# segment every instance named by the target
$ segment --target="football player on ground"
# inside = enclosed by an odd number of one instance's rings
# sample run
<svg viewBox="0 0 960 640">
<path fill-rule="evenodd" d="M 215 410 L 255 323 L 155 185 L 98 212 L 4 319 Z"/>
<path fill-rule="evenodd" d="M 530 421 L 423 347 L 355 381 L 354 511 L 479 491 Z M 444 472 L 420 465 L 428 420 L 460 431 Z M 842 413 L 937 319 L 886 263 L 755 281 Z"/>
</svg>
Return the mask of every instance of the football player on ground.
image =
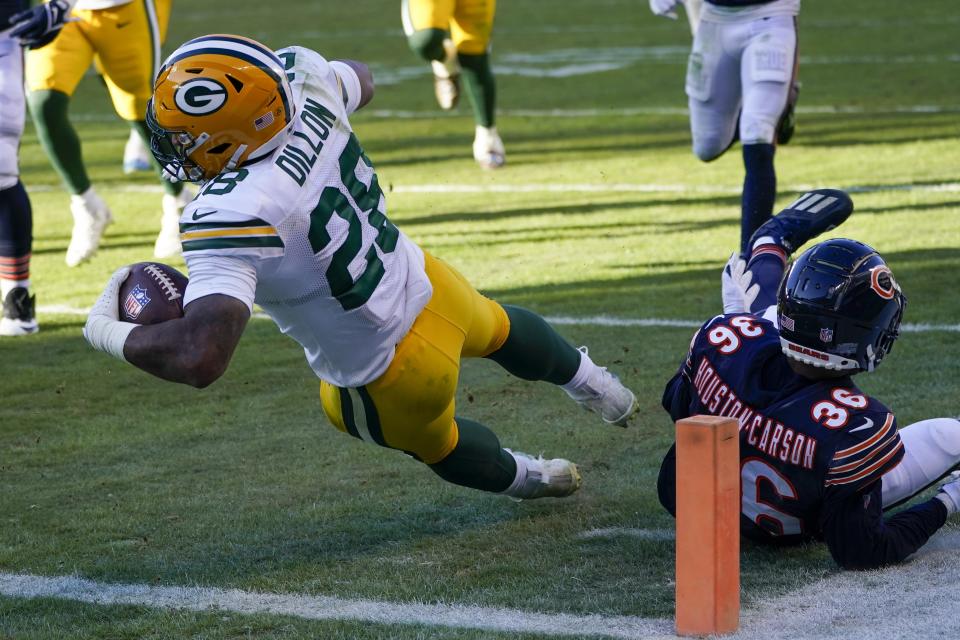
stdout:
<svg viewBox="0 0 960 640">
<path fill-rule="evenodd" d="M 496 90 L 490 57 L 490 46 L 495 10 L 496 0 L 403 0 L 401 9 L 403 26 L 411 49 L 432 65 L 436 98 L 442 110 L 453 110 L 459 101 L 462 77 L 473 111 L 476 125 L 473 152 L 475 160 L 485 169 L 496 169 L 505 164 L 504 146 L 495 126 Z"/>
<path fill-rule="evenodd" d="M 749 254 L 748 242 L 755 230 L 771 217 L 776 194 L 774 158 L 776 144 L 786 144 L 794 133 L 794 109 L 799 89 L 797 81 L 797 18 L 801 0 L 705 0 L 700 11 L 687 71 L 686 83 L 694 154 L 707 163 L 719 157 L 739 139 L 742 145 L 745 174 L 742 196 L 741 241 L 740 253 L 745 257 Z M 654 14 L 676 17 L 675 9 L 680 0 L 649 0 Z"/>
<path fill-rule="evenodd" d="M 83 332 L 92 346 L 164 379 L 204 388 L 224 373 L 256 301 L 283 331 L 302 345 L 309 364 L 320 379 L 320 400 L 333 426 L 353 437 L 408 453 L 450 482 L 521 499 L 573 494 L 581 482 L 576 465 L 564 459 L 543 460 L 502 448 L 496 435 L 484 425 L 454 414 L 461 357 L 488 357 L 521 379 L 550 381 L 607 422 L 623 426 L 638 407 L 634 394 L 606 369 L 593 364 L 585 349 L 574 349 L 540 317 L 524 309 L 500 304 L 479 294 L 452 266 L 422 250 L 389 221 L 378 177 L 351 128 L 348 117 L 371 100 L 374 82 L 366 66 L 354 61 L 328 61 L 312 50 L 294 46 L 274 52 L 260 43 L 239 36 L 213 35 L 190 40 L 171 54 L 160 71 L 147 113 L 154 153 L 171 175 L 204 184 L 181 218 L 183 252 L 190 274 L 183 317 L 144 327 L 118 321 L 117 291 L 130 269 L 117 270 L 91 312 Z"/>
<path fill-rule="evenodd" d="M 824 189 L 807 193 L 756 231 L 748 265 L 734 255 L 724 272 L 724 313 L 706 322 L 694 337 L 686 360 L 666 387 L 662 403 L 674 420 L 698 414 L 734 417 L 739 420 L 742 494 L 741 533 L 748 538 L 764 543 L 789 544 L 812 539 L 824 539 L 836 563 L 846 568 L 873 568 L 902 561 L 925 543 L 960 506 L 960 481 L 953 475 L 935 497 L 885 519 L 883 511 L 918 494 L 960 463 L 960 421 L 950 418 L 926 420 L 898 429 L 895 416 L 885 405 L 858 389 L 851 376 L 874 370 L 888 354 L 898 334 L 906 300 L 889 267 L 874 249 L 849 239 L 828 240 L 810 248 L 787 267 L 789 253 L 817 235 L 843 222 L 854 205 L 843 191 Z M 663 461 L 658 482 L 661 504 L 675 514 L 676 457 L 673 446 Z"/>
<path fill-rule="evenodd" d="M 18 153 L 25 120 L 25 105 L 23 83 L 23 46 L 41 47 L 47 44 L 57 36 L 66 19 L 67 7 L 56 3 L 30 10 L 28 0 L 0 0 L 0 300 L 3 304 L 0 319 L 0 336 L 19 336 L 36 332 L 38 328 L 35 312 L 35 297 L 30 295 L 30 263 L 32 247 L 32 212 L 29 198 L 19 177 Z"/>
<path fill-rule="evenodd" d="M 83 162 L 80 140 L 68 117 L 70 97 L 94 59 L 102 72 L 117 114 L 145 139 L 149 136 L 143 117 L 159 61 L 160 46 L 170 14 L 172 0 L 50 0 L 51 4 L 72 9 L 71 20 L 64 26 L 60 35 L 51 45 L 29 52 L 27 59 L 28 102 L 41 144 L 71 195 L 70 207 L 74 223 L 65 261 L 71 267 L 89 259 L 97 251 L 103 231 L 114 220 L 110 209 L 92 186 Z M 154 252 L 157 257 L 168 257 L 179 253 L 178 225 L 179 215 L 191 195 L 183 190 L 183 185 L 163 181 L 165 193 L 161 201 L 161 230 L 155 242 Z"/>
</svg>

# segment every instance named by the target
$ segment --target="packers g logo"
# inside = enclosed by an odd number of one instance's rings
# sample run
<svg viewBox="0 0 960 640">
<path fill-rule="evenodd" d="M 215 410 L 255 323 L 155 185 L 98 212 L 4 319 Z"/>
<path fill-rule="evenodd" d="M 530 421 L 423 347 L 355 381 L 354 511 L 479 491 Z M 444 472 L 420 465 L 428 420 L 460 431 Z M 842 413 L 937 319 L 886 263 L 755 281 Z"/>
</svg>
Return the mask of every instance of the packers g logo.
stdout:
<svg viewBox="0 0 960 640">
<path fill-rule="evenodd" d="M 184 83 L 177 88 L 174 97 L 175 103 L 180 110 L 190 115 L 205 115 L 213 113 L 220 109 L 225 103 L 227 99 L 227 91 L 223 85 L 211 79 L 199 78 Z"/>
</svg>

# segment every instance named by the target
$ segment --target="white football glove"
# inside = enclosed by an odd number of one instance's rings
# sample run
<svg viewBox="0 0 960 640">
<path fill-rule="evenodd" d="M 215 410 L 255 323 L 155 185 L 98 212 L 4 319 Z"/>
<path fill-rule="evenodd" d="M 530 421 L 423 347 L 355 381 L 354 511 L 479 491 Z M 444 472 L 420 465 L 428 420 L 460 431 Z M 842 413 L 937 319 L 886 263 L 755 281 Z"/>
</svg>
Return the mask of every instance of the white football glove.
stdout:
<svg viewBox="0 0 960 640">
<path fill-rule="evenodd" d="M 124 266 L 114 272 L 102 293 L 91 309 L 83 330 L 83 336 L 94 349 L 105 352 L 121 360 L 126 361 L 123 352 L 123 346 L 130 332 L 139 325 L 119 321 L 119 288 L 132 269 L 128 266 Z"/>
<path fill-rule="evenodd" d="M 936 496 L 946 507 L 949 514 L 957 513 L 960 508 L 960 471 L 954 471 L 946 477 L 946 482 L 941 487 Z"/>
<path fill-rule="evenodd" d="M 678 17 L 676 6 L 681 3 L 681 0 L 649 0 L 650 9 L 655 15 L 665 17 L 676 20 Z"/>
<path fill-rule="evenodd" d="M 735 251 L 729 259 L 722 272 L 722 292 L 723 310 L 725 314 L 736 313 L 749 313 L 752 304 L 758 295 L 760 287 L 756 283 L 751 286 L 752 273 L 746 269 L 747 263 Z"/>
</svg>

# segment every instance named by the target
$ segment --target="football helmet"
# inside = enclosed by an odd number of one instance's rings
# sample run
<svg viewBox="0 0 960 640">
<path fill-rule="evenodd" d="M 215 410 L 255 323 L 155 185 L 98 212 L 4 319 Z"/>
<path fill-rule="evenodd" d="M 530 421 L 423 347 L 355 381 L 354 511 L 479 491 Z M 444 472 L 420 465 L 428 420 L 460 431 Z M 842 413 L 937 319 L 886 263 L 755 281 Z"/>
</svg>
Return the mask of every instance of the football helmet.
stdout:
<svg viewBox="0 0 960 640">
<path fill-rule="evenodd" d="M 906 300 L 890 269 L 876 251 L 863 243 L 847 239 L 833 239 L 818 244 L 804 252 L 794 261 L 781 281 L 778 293 L 778 321 L 783 352 L 789 357 L 812 366 L 855 373 L 874 370 L 890 350 L 898 336 Z"/>
<path fill-rule="evenodd" d="M 281 59 L 267 47 L 251 39 L 239 36 L 216 34 L 195 38 L 178 47 L 165 61 L 156 78 L 152 97 L 147 106 L 146 120 L 151 133 L 151 151 L 168 174 L 176 179 L 203 182 L 221 173 L 265 157 L 283 142 L 291 127 L 295 110 L 291 89 Z"/>
</svg>

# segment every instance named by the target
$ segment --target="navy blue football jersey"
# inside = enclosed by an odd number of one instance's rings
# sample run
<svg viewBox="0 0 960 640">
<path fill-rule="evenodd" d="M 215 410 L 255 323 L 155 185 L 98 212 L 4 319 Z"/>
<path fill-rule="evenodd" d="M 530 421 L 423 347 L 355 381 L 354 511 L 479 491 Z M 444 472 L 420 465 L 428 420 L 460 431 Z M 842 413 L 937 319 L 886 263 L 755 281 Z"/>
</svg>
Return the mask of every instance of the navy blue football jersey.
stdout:
<svg viewBox="0 0 960 640">
<path fill-rule="evenodd" d="M 685 362 L 666 388 L 662 402 L 675 420 L 697 414 L 733 417 L 739 421 L 742 492 L 742 529 L 748 537 L 794 539 L 819 535 L 824 509 L 870 490 L 904 455 L 894 415 L 881 403 L 860 391 L 849 376 L 823 381 L 810 380 L 794 373 L 781 349 L 780 336 L 774 323 L 749 314 L 732 314 L 711 318 L 696 334 Z"/>
</svg>

